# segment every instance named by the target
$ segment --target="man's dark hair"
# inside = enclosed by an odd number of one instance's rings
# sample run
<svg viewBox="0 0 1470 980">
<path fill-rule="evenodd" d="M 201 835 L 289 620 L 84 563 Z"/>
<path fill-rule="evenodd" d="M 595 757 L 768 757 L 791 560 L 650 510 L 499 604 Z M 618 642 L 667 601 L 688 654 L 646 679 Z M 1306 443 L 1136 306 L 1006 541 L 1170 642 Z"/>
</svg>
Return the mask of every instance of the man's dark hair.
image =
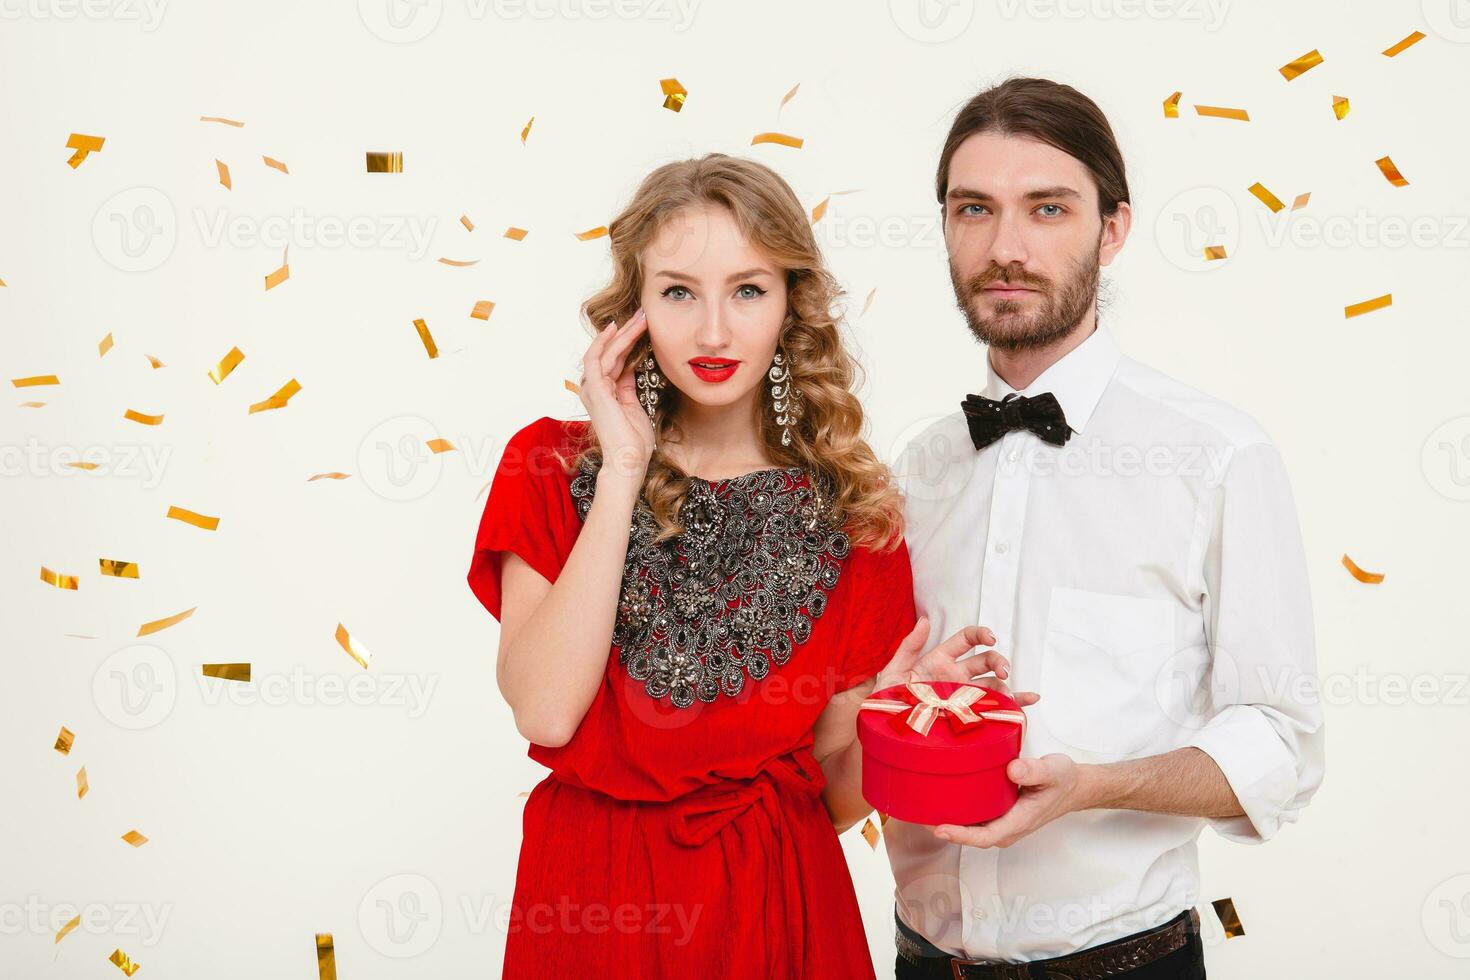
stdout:
<svg viewBox="0 0 1470 980">
<path fill-rule="evenodd" d="M 962 142 L 977 133 L 992 132 L 1030 137 L 1050 145 L 1079 160 L 1089 171 L 1098 189 L 1100 216 L 1114 215 L 1120 202 L 1130 202 L 1123 157 L 1107 119 L 1095 102 L 1071 86 L 1046 79 L 1023 77 L 1010 79 L 975 95 L 957 114 L 945 142 L 937 171 L 936 190 L 941 207 L 945 205 L 951 159 Z"/>
</svg>

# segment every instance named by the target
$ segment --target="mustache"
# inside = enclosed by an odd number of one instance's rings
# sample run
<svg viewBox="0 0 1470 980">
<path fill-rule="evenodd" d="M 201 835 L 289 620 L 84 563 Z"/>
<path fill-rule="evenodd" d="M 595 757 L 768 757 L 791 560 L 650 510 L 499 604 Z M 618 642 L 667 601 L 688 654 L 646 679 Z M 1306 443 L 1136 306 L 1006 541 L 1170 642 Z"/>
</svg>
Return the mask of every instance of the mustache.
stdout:
<svg viewBox="0 0 1470 980">
<path fill-rule="evenodd" d="M 1000 282 L 1010 285 L 1022 286 L 1044 292 L 1049 291 L 1051 284 L 1047 278 L 1029 273 L 1019 268 L 993 266 L 976 274 L 967 281 L 966 286 L 970 293 L 977 293 L 993 283 Z"/>
</svg>

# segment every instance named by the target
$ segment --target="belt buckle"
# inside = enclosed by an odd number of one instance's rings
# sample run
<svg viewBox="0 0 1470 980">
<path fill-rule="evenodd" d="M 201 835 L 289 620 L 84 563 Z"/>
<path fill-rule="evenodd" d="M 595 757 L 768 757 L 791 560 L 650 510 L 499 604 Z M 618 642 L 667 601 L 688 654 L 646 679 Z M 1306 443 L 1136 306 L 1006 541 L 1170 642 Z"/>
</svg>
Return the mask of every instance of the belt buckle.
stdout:
<svg viewBox="0 0 1470 980">
<path fill-rule="evenodd" d="M 980 960 L 967 960 L 953 957 L 950 962 L 954 980 L 969 980 L 963 968 L 969 966 L 980 966 L 988 968 L 994 974 L 990 980 L 1027 980 L 1029 972 L 1025 964 L 1014 964 L 1003 962 Z"/>
</svg>

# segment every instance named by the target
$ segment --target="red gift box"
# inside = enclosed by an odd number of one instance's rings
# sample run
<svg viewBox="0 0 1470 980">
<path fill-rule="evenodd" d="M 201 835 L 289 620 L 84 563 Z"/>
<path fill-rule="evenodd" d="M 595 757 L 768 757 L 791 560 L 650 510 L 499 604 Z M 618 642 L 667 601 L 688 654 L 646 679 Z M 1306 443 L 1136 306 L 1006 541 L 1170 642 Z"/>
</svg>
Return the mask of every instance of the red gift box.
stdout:
<svg viewBox="0 0 1470 980">
<path fill-rule="evenodd" d="M 1011 697 L 978 685 L 930 680 L 885 688 L 864 701 L 858 714 L 858 735 L 863 751 L 862 794 L 878 811 L 901 820 L 923 824 L 971 824 L 994 819 L 1007 812 L 1017 799 L 1018 787 L 1005 776 L 1006 765 L 1020 754 L 1026 716 Z"/>
</svg>

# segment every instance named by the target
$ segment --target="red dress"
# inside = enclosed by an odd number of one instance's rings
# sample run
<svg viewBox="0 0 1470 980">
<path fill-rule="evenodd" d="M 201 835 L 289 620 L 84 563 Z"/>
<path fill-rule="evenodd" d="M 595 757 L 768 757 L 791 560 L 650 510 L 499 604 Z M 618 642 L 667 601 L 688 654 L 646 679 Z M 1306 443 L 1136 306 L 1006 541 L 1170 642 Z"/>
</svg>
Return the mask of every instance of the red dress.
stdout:
<svg viewBox="0 0 1470 980">
<path fill-rule="evenodd" d="M 887 552 L 847 545 L 844 533 L 809 521 L 810 481 L 802 470 L 776 468 L 723 481 L 696 481 L 684 519 L 690 542 L 681 553 L 652 546 L 634 521 L 614 639 L 604 680 L 572 740 L 560 748 L 530 744 L 529 756 L 552 770 L 526 800 L 519 864 L 503 970 L 505 978 L 584 976 L 598 978 L 872 978 L 873 967 L 845 858 L 820 794 L 825 780 L 812 752 L 814 723 L 832 695 L 873 677 L 916 621 L 907 546 Z M 468 584 L 490 613 L 500 618 L 500 550 L 513 551 L 552 583 L 572 551 L 596 482 L 564 471 L 551 452 L 574 455 L 573 439 L 589 424 L 542 418 L 518 432 L 506 447 L 478 531 Z"/>
</svg>

